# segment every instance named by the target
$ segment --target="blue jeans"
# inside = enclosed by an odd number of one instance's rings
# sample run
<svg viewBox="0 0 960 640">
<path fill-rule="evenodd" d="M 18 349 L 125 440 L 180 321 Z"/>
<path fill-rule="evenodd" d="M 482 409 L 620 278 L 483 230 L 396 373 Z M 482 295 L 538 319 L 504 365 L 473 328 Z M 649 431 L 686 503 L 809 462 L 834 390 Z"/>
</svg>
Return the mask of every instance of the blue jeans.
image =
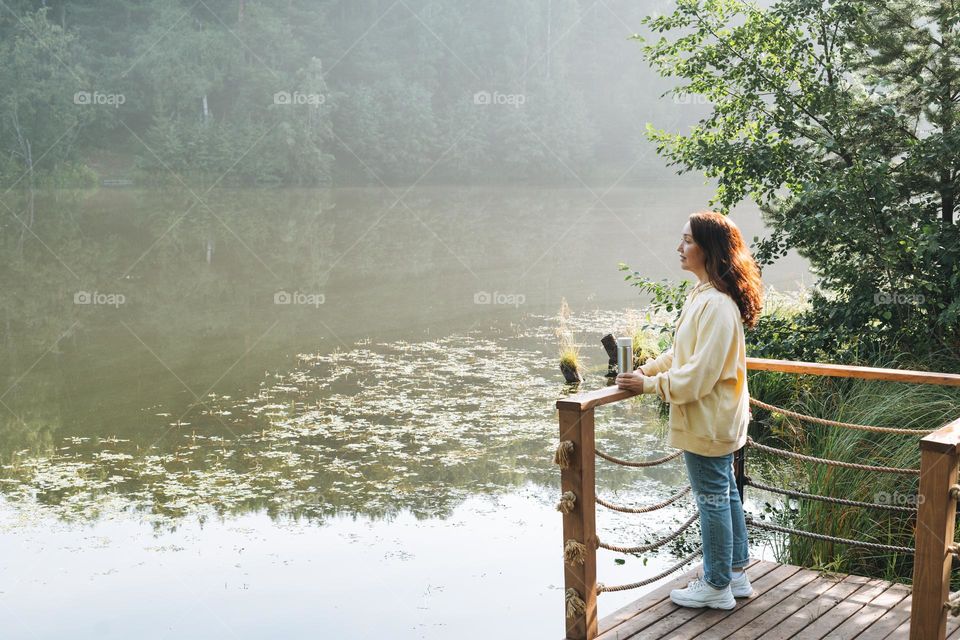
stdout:
<svg viewBox="0 0 960 640">
<path fill-rule="evenodd" d="M 744 567 L 749 562 L 749 548 L 744 514 L 732 467 L 733 453 L 717 457 L 706 457 L 684 450 L 684 458 L 693 494 L 699 509 L 704 562 L 703 566 L 704 580 L 713 587 L 721 589 L 731 582 L 731 567 Z"/>
</svg>

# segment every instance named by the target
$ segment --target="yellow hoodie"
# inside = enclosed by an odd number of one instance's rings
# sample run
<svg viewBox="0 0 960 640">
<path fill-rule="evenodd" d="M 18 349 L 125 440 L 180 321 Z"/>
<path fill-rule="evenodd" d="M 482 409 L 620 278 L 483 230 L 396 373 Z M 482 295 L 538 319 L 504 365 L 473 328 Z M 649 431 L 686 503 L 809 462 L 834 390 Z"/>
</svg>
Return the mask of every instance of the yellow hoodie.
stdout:
<svg viewBox="0 0 960 640">
<path fill-rule="evenodd" d="M 745 445 L 749 418 L 749 395 L 747 387 L 744 332 L 739 310 L 733 299 L 707 282 L 698 285 L 689 293 L 676 325 L 672 347 L 656 359 L 650 359 L 639 369 L 645 376 L 643 392 L 656 394 L 670 404 L 668 445 L 701 455 L 715 457 L 732 453 Z"/>
</svg>

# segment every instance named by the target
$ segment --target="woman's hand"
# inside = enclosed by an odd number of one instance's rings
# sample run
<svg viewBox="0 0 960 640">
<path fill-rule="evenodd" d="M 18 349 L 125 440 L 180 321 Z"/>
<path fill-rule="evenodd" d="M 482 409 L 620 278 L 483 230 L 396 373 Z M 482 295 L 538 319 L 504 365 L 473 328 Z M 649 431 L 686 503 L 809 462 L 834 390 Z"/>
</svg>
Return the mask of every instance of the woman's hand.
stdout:
<svg viewBox="0 0 960 640">
<path fill-rule="evenodd" d="M 637 393 L 643 393 L 643 380 L 645 376 L 641 373 L 637 371 L 630 373 L 622 373 L 617 375 L 616 382 L 618 388 L 625 390 L 633 391 Z"/>
</svg>

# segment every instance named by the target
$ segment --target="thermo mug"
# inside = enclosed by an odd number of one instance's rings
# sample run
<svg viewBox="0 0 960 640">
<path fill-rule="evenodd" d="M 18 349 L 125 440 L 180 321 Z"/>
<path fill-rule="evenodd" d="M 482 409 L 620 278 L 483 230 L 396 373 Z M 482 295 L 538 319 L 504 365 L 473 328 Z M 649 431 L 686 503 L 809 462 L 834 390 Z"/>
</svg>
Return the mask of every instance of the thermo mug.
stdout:
<svg viewBox="0 0 960 640">
<path fill-rule="evenodd" d="M 617 339 L 618 367 L 618 373 L 629 373 L 633 371 L 633 361 L 634 363 L 633 352 L 632 337 L 622 337 Z"/>
</svg>

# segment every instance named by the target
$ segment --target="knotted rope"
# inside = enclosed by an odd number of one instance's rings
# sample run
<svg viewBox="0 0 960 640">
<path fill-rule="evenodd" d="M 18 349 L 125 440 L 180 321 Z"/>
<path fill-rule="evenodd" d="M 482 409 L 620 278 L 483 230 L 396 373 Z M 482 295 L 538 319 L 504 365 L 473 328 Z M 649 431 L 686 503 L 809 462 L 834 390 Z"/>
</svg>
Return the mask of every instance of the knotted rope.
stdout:
<svg viewBox="0 0 960 640">
<path fill-rule="evenodd" d="M 919 430 L 904 428 L 883 427 L 842 422 L 811 416 L 768 404 L 751 397 L 750 403 L 758 407 L 792 417 L 799 420 L 829 426 L 833 426 L 879 433 L 906 434 L 910 435 L 923 436 L 928 435 L 933 430 Z"/>
<path fill-rule="evenodd" d="M 865 465 L 815 457 L 766 446 L 755 442 L 748 435 L 746 445 L 773 454 L 800 460 L 833 466 L 869 471 L 891 473 L 898 473 L 906 475 L 920 475 L 920 469 L 887 467 L 881 466 Z"/>
<path fill-rule="evenodd" d="M 564 514 L 569 514 L 575 509 L 576 495 L 571 491 L 567 491 L 562 494 L 560 501 L 556 506 L 556 509 Z"/>
<path fill-rule="evenodd" d="M 554 463 L 556 464 L 562 469 L 568 468 L 574 451 L 574 442 L 567 440 L 560 442 L 557 447 L 554 458 Z"/>
<path fill-rule="evenodd" d="M 564 549 L 564 562 L 569 565 L 580 564 L 582 565 L 585 561 L 586 549 L 586 545 L 573 539 L 568 539 L 565 544 Z"/>
<path fill-rule="evenodd" d="M 586 609 L 585 603 L 574 588 L 567 588 L 565 593 L 566 615 L 567 618 L 573 618 L 581 616 L 585 613 Z"/>
<path fill-rule="evenodd" d="M 960 615 L 960 592 L 956 592 L 958 593 L 951 594 L 948 600 L 944 603 L 944 607 L 948 609 L 951 615 L 956 616 Z"/>
</svg>

